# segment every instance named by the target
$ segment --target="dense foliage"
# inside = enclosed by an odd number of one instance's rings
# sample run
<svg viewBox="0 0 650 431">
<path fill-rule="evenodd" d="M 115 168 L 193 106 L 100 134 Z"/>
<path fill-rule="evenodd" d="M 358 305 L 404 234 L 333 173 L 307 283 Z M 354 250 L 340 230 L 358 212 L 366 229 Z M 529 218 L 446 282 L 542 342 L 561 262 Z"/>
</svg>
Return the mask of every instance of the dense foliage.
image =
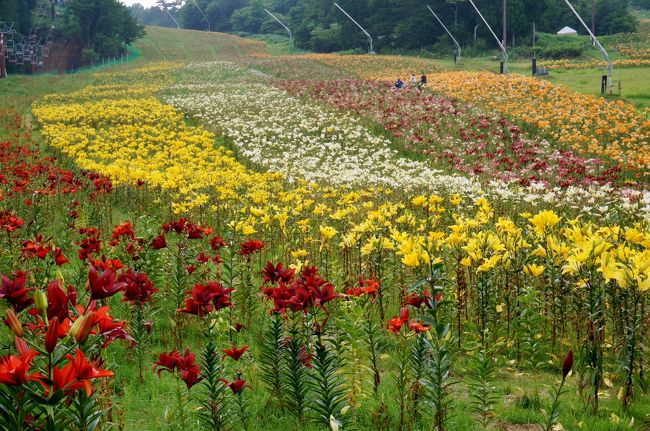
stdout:
<svg viewBox="0 0 650 431">
<path fill-rule="evenodd" d="M 54 33 L 55 39 L 63 42 L 73 57 L 81 56 L 82 63 L 89 63 L 105 57 L 118 56 L 125 51 L 127 45 L 144 35 L 144 29 L 130 13 L 128 9 L 117 0 L 70 0 L 65 2 L 55 2 L 55 6 L 51 6 L 49 1 L 45 1 L 47 13 L 41 14 L 42 4 L 36 0 L 0 0 L 0 21 L 13 22 L 18 34 L 17 41 L 20 37 L 29 35 L 31 30 L 37 28 L 42 29 L 42 33 L 36 33 L 37 40 L 45 41 L 45 35 L 53 24 L 56 29 Z M 50 7 L 59 14 L 54 22 L 50 12 Z"/>
<path fill-rule="evenodd" d="M 193 1 L 188 1 L 180 10 L 181 26 L 200 30 L 208 28 L 208 21 L 212 31 L 231 31 L 253 33 L 285 33 L 284 29 L 265 12 L 266 7 L 291 27 L 298 47 L 323 52 L 350 49 L 363 49 L 367 43 L 364 34 L 334 6 L 334 0 L 196 0 L 197 6 Z M 375 39 L 375 47 L 380 50 L 430 48 L 441 41 L 443 46 L 448 46 L 447 36 L 425 7 L 425 3 L 415 0 L 340 0 L 339 4 L 349 12 Z M 509 44 L 530 44 L 533 25 L 541 32 L 555 33 L 566 24 L 579 30 L 581 26 L 562 0 L 507 0 L 507 37 Z M 465 0 L 438 0 L 430 3 L 434 10 L 465 45 L 475 44 L 492 46 L 493 42 L 488 30 L 482 23 L 469 2 Z M 628 0 L 596 0 L 593 4 L 595 13 L 595 29 L 597 34 L 612 34 L 634 30 L 636 22 L 629 12 Z M 501 38 L 502 25 L 502 1 L 476 0 L 476 4 Z M 592 1 L 588 0 L 572 1 L 587 22 L 591 22 Z M 208 20 L 200 13 L 197 5 L 203 10 Z"/>
</svg>

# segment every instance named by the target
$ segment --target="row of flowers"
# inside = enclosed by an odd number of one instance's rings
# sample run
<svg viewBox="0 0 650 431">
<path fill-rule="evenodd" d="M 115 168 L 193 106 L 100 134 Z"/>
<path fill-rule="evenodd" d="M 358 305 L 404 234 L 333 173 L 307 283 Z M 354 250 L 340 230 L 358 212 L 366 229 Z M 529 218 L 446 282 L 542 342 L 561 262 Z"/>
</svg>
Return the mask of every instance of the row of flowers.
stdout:
<svg viewBox="0 0 650 431">
<path fill-rule="evenodd" d="M 311 96 L 343 110 L 347 110 L 375 121 L 381 125 L 395 137 L 401 139 L 406 150 L 428 155 L 441 162 L 447 163 L 458 171 L 508 182 L 513 181 L 526 185 L 535 182 L 542 182 L 549 186 L 562 186 L 617 183 L 621 175 L 620 167 L 613 165 L 606 160 L 583 158 L 571 151 L 554 149 L 547 141 L 532 138 L 505 118 L 487 115 L 472 106 L 414 89 L 394 91 L 391 85 L 380 81 L 336 80 L 314 82 L 312 81 L 280 81 L 276 84 L 291 94 L 302 96 Z"/>
</svg>

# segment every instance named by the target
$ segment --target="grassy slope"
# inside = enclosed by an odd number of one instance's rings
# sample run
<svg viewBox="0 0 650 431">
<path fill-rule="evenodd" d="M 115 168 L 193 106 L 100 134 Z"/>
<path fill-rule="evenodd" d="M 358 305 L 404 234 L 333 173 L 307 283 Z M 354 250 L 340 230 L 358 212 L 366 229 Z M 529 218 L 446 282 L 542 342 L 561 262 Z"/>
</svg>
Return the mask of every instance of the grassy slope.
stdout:
<svg viewBox="0 0 650 431">
<path fill-rule="evenodd" d="M 166 375 L 161 381 L 151 373 L 145 373 L 145 381 L 142 385 L 137 382 L 136 371 L 131 365 L 130 351 L 117 346 L 108 359 L 110 368 L 116 371 L 116 387 L 121 389 L 122 396 L 115 400 L 123 414 L 113 419 L 129 430 L 153 430 L 162 428 L 165 407 L 173 403 L 173 380 Z M 537 429 L 530 425 L 515 425 L 529 423 L 539 418 L 539 406 L 535 396 L 539 393 L 545 406 L 550 384 L 557 380 L 557 374 L 542 371 L 534 373 L 519 373 L 501 363 L 499 376 L 494 388 L 500 400 L 497 410 L 498 429 L 517 431 Z M 239 47 L 232 43 L 225 43 L 219 36 L 198 32 L 170 30 L 150 27 L 146 38 L 135 45 L 143 57 L 132 64 L 117 67 L 126 68 L 151 60 L 166 60 L 203 61 L 241 54 Z M 70 91 L 93 83 L 94 79 L 88 71 L 76 75 L 56 76 L 14 77 L 0 81 L 0 104 L 15 108 L 28 118 L 31 102 L 48 93 Z M 622 416 L 614 389 L 607 389 L 603 392 L 609 397 L 603 403 L 602 416 L 594 419 L 585 412 L 575 390 L 576 379 L 572 378 L 569 384 L 570 388 L 564 399 L 562 419 L 566 429 L 576 429 L 576 424 L 583 422 L 583 429 L 606 431 L 614 429 L 608 417 L 612 413 Z M 464 387 L 459 385 L 454 390 L 454 421 L 457 425 L 455 429 L 474 429 L 469 410 L 467 392 Z M 281 427 L 286 430 L 314 429 L 287 419 L 267 414 L 265 421 L 254 421 L 254 430 L 276 430 Z M 639 400 L 634 408 L 637 428 L 648 416 L 650 401 L 646 397 Z M 468 60 L 467 67 L 494 69 L 494 62 Z M 393 414 L 395 410 L 392 400 L 392 384 L 386 384 L 383 395 Z M 257 398 L 250 402 L 255 411 L 264 410 L 264 400 Z M 367 423 L 377 407 L 377 403 L 372 403 L 365 414 Z M 462 375 L 465 361 L 460 359 L 455 367 L 457 372 Z M 189 336 L 188 345 L 196 344 Z"/>
</svg>

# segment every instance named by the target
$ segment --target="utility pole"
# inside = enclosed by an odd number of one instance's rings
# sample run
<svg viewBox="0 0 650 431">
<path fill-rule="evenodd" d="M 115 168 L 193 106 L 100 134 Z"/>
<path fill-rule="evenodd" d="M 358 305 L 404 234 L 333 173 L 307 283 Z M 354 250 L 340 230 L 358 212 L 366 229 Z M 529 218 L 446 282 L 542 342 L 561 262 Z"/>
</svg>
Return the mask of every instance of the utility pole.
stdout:
<svg viewBox="0 0 650 431">
<path fill-rule="evenodd" d="M 592 17 L 591 30 L 593 35 L 597 34 L 596 33 L 595 28 L 595 0 L 592 0 Z"/>
</svg>

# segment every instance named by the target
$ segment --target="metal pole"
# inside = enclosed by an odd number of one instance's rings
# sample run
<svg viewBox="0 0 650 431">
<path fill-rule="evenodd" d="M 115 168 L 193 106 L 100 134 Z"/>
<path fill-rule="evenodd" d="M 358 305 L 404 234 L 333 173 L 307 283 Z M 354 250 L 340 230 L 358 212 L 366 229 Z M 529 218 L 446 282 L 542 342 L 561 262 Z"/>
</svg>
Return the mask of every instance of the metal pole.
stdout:
<svg viewBox="0 0 650 431">
<path fill-rule="evenodd" d="M 197 0 L 192 0 L 195 5 L 200 12 L 204 19 L 206 20 L 208 28 L 208 32 L 212 31 L 211 30 L 210 27 L 210 23 L 208 19 L 201 9 L 196 1 Z"/>
<path fill-rule="evenodd" d="M 6 66 L 5 59 L 5 50 L 4 33 L 0 32 L 0 79 L 8 77 L 7 76 Z"/>
<path fill-rule="evenodd" d="M 607 63 L 608 77 L 609 84 L 610 94 L 612 94 L 613 84 L 613 76 L 612 78 L 613 70 L 613 65 L 609 58 L 608 54 L 592 32 L 569 1 L 570 0 L 565 0 L 566 3 L 583 26 L 589 34 L 596 45 L 600 51 L 604 58 Z"/>
<path fill-rule="evenodd" d="M 494 32 L 472 0 L 468 0 L 474 8 L 493 36 L 497 42 L 503 54 L 503 61 L 504 65 L 503 69 L 506 74 L 508 73 L 507 67 L 508 59 L 508 55 L 506 49 Z"/>
<path fill-rule="evenodd" d="M 165 11 L 175 24 L 176 24 L 177 28 L 177 29 L 181 29 L 181 27 L 177 20 L 175 19 L 169 11 L 165 5 L 164 9 Z"/>
<path fill-rule="evenodd" d="M 286 29 L 289 35 L 290 40 L 293 44 L 292 34 L 291 30 L 281 21 L 273 14 L 268 10 L 265 8 L 264 10 L 281 25 L 285 29 Z"/>
<path fill-rule="evenodd" d="M 368 32 L 343 9 L 336 3 L 333 4 L 339 9 L 354 23 L 360 28 L 367 37 L 369 41 L 369 53 L 374 53 L 373 48 L 373 42 L 372 38 Z"/>
<path fill-rule="evenodd" d="M 461 59 L 461 47 L 457 41 L 451 33 L 440 19 L 435 13 L 429 5 L 427 5 L 427 7 L 433 15 L 445 30 L 452 40 L 456 46 L 457 48 L 457 54 L 458 52 L 457 60 L 458 64 L 460 63 Z"/>
</svg>

